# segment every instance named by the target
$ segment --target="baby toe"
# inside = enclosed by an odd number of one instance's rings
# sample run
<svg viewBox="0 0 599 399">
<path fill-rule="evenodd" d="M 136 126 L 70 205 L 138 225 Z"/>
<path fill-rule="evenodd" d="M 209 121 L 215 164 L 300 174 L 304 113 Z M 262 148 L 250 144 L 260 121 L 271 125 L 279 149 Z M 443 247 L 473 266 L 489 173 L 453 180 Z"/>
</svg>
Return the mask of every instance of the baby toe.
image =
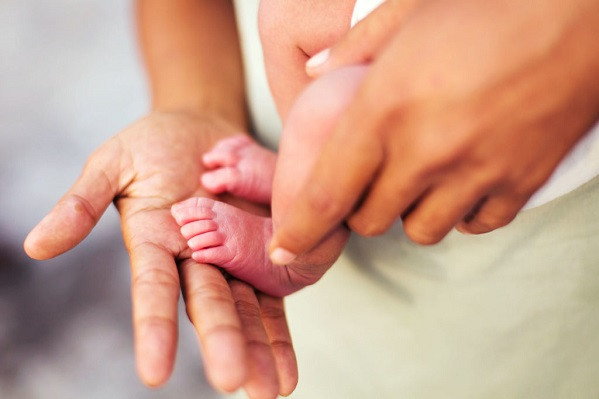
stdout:
<svg viewBox="0 0 599 399">
<path fill-rule="evenodd" d="M 171 208 L 171 213 L 175 220 L 180 226 L 198 220 L 212 219 L 216 216 L 212 208 L 214 204 L 214 201 L 206 198 L 192 198 L 173 205 Z"/>
<path fill-rule="evenodd" d="M 205 220 L 200 220 L 192 222 L 186 224 L 181 227 L 181 234 L 188 240 L 197 235 L 202 234 L 213 231 L 217 231 L 218 227 L 217 223 L 210 219 Z"/>
<path fill-rule="evenodd" d="M 235 151 L 213 150 L 203 155 L 202 159 L 204 166 L 211 169 L 218 167 L 235 165 L 238 161 L 238 157 Z"/>
<path fill-rule="evenodd" d="M 202 185 L 209 191 L 215 194 L 219 194 L 226 191 L 233 192 L 235 188 L 238 184 L 241 177 L 239 172 L 236 168 L 230 167 L 225 167 L 209 172 L 203 174 L 201 178 Z"/>
<path fill-rule="evenodd" d="M 219 246 L 223 244 L 225 240 L 224 236 L 218 231 L 209 232 L 197 235 L 188 240 L 188 245 L 191 249 L 195 251 L 200 250 L 205 248 L 209 248 Z"/>
<path fill-rule="evenodd" d="M 202 160 L 205 166 L 209 168 L 213 168 L 221 166 L 233 166 L 239 162 L 238 151 L 241 148 L 251 143 L 252 143 L 251 139 L 245 135 L 239 135 L 227 138 L 220 141 L 209 151 L 203 155 Z"/>
<path fill-rule="evenodd" d="M 212 247 L 199 250 L 192 252 L 192 259 L 199 263 L 213 264 L 219 266 L 226 266 L 233 258 L 230 252 L 226 247 L 222 246 Z"/>
</svg>

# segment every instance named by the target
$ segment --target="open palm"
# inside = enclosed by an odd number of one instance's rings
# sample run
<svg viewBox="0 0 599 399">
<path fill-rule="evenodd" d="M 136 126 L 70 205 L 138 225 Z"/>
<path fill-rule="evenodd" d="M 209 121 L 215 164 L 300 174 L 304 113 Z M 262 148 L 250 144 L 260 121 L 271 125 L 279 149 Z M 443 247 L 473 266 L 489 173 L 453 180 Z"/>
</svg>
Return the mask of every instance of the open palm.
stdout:
<svg viewBox="0 0 599 399">
<path fill-rule="evenodd" d="M 109 140 L 91 155 L 80 177 L 49 214 L 34 228 L 25 241 L 25 249 L 34 259 L 48 259 L 75 247 L 93 228 L 111 202 L 115 203 L 121 216 L 124 241 L 131 258 L 133 314 L 138 371 L 143 381 L 149 385 L 159 385 L 167 380 L 172 370 L 176 347 L 177 327 L 177 301 L 182 287 L 189 317 L 196 329 L 201 342 L 208 378 L 216 388 L 231 391 L 243 386 L 252 397 L 275 397 L 277 393 L 286 394 L 294 389 L 297 379 L 297 371 L 284 312 L 282 300 L 255 293 L 252 287 L 235 280 L 226 280 L 217 268 L 192 262 L 187 245 L 170 213 L 171 204 L 191 196 L 207 195 L 200 187 L 201 155 L 227 134 L 238 133 L 235 128 L 215 118 L 204 118 L 184 113 L 154 113 L 142 119 Z"/>
</svg>

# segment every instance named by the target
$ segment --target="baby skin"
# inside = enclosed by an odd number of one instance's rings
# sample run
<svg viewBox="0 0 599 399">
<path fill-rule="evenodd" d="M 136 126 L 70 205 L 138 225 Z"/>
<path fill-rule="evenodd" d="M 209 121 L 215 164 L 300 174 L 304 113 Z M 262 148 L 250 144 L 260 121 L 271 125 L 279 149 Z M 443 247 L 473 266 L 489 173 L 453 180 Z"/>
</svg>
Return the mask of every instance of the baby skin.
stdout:
<svg viewBox="0 0 599 399">
<path fill-rule="evenodd" d="M 319 280 L 335 261 L 346 243 L 349 233 L 345 226 L 338 226 L 315 248 L 286 265 L 274 265 L 269 259 L 268 248 L 277 216 L 308 178 L 308 172 L 315 161 L 316 149 L 323 144 L 339 115 L 347 105 L 365 72 L 366 67 L 356 66 L 338 70 L 313 82 L 299 97 L 288 113 L 280 145 L 279 156 L 267 149 L 262 147 L 245 135 L 234 136 L 221 141 L 203 157 L 203 162 L 208 171 L 202 175 L 202 185 L 213 194 L 228 193 L 261 204 L 272 204 L 272 218 L 258 216 L 222 202 L 207 198 L 191 198 L 172 206 L 172 213 L 193 252 L 192 257 L 197 262 L 217 265 L 232 275 L 251 284 L 260 291 L 277 296 L 285 296 Z"/>
<path fill-rule="evenodd" d="M 348 30 L 355 0 L 318 0 L 307 3 L 284 0 L 260 0 L 259 26 L 269 84 L 279 113 L 284 123 L 278 155 L 258 145 L 246 136 L 238 136 L 221 141 L 202 158 L 207 171 L 202 178 L 202 183 L 209 192 L 218 194 L 226 192 L 251 201 L 271 205 L 272 218 L 257 216 L 221 202 L 206 198 L 193 198 L 172 206 L 172 213 L 193 252 L 192 256 L 197 262 L 215 264 L 234 276 L 271 295 L 284 296 L 316 282 L 331 266 L 338 257 L 350 234 L 345 226 L 338 226 L 316 247 L 284 265 L 275 265 L 269 260 L 268 245 L 280 216 L 308 179 L 308 173 L 315 162 L 316 151 L 323 146 L 341 112 L 346 108 L 361 80 L 366 68 L 362 66 L 350 67 L 336 71 L 313 82 L 305 73 L 304 64 L 310 56 L 339 40 Z"/>
</svg>

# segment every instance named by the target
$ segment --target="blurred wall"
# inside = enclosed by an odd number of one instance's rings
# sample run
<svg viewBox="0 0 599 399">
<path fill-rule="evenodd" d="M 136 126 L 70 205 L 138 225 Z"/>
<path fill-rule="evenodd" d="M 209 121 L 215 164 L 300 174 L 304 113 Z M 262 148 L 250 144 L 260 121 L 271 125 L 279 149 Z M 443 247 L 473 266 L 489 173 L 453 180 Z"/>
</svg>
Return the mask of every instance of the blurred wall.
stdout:
<svg viewBox="0 0 599 399">
<path fill-rule="evenodd" d="M 25 398 L 210 398 L 220 396 L 208 388 L 204 378 L 194 333 L 182 311 L 179 354 L 173 378 L 163 389 L 149 390 L 139 382 L 135 373 L 131 327 L 128 259 L 122 243 L 116 211 L 111 208 L 89 238 L 69 253 L 48 262 L 36 262 L 27 258 L 22 251 L 22 242 L 29 229 L 46 214 L 78 175 L 87 156 L 108 137 L 144 114 L 148 106 L 148 95 L 136 45 L 131 2 L 120 0 L 1 0 L 0 5 L 0 399 Z"/>
</svg>

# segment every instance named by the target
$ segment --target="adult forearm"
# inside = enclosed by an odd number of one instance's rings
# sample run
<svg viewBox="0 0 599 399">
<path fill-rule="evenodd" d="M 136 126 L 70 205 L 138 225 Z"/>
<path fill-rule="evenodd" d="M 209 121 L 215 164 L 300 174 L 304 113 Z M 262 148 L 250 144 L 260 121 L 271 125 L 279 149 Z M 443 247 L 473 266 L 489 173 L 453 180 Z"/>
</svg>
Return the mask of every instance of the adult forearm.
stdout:
<svg viewBox="0 0 599 399">
<path fill-rule="evenodd" d="M 232 1 L 226 0 L 137 0 L 137 12 L 140 40 L 142 51 L 147 68 L 152 96 L 152 108 L 158 110 L 182 110 L 191 112 L 214 113 L 232 123 L 245 127 L 246 121 L 242 64 Z"/>
</svg>

